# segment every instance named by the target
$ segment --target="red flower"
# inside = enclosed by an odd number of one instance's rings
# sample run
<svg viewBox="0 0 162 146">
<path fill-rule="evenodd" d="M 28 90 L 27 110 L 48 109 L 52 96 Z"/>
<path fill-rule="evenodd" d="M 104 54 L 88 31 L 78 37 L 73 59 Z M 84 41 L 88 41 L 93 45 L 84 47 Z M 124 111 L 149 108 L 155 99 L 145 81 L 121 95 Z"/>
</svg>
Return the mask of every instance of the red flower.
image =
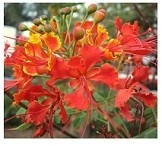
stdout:
<svg viewBox="0 0 162 146">
<path fill-rule="evenodd" d="M 102 57 L 102 53 L 100 49 L 96 47 L 88 46 L 90 45 L 86 45 L 82 48 L 81 48 L 78 56 L 71 57 L 68 61 L 66 61 L 62 59 L 57 58 L 54 66 L 51 72 L 50 71 L 51 78 L 48 82 L 49 86 L 53 86 L 53 82 L 59 79 L 71 78 L 69 84 L 71 87 L 75 87 L 76 89 L 75 91 L 69 94 L 65 95 L 65 99 L 70 107 L 75 108 L 81 110 L 87 110 L 91 105 L 95 105 L 94 101 L 91 95 L 93 92 L 93 88 L 92 81 L 100 82 L 104 83 L 109 87 L 113 89 L 115 89 L 116 86 L 118 82 L 118 75 L 116 69 L 110 65 L 106 63 L 104 64 L 100 67 L 94 67 L 96 66 L 98 62 L 100 62 Z"/>
<path fill-rule="evenodd" d="M 132 116 L 130 115 L 128 101 L 130 98 L 134 97 L 143 102 L 146 106 L 150 107 L 154 107 L 156 104 L 156 96 L 151 93 L 147 93 L 149 92 L 147 88 L 140 84 L 139 82 L 145 81 L 148 77 L 149 73 L 149 67 L 143 66 L 139 66 L 141 67 L 134 67 L 133 73 L 132 74 L 132 78 L 131 76 L 129 77 L 125 80 L 121 82 L 119 82 L 118 86 L 118 90 L 117 94 L 115 98 L 115 106 L 119 108 L 120 110 L 120 114 L 125 117 L 127 121 L 129 121 L 133 120 Z M 126 113 L 128 114 L 125 114 Z"/>
<path fill-rule="evenodd" d="M 29 105 L 27 111 L 27 115 L 25 121 L 27 123 L 31 122 L 35 125 L 39 125 L 48 121 L 47 119 L 49 118 L 53 118 L 52 114 L 53 115 L 55 113 L 56 109 L 59 109 L 59 115 L 62 122 L 62 123 L 66 123 L 68 119 L 68 117 L 63 105 L 62 100 L 62 95 L 58 89 L 54 88 L 53 87 L 53 92 L 49 91 L 48 90 L 43 88 L 39 85 L 33 85 L 26 89 L 25 89 L 20 92 L 14 96 L 15 100 L 16 104 L 17 103 L 20 101 L 26 100 L 29 101 Z M 43 101 L 42 102 L 38 102 L 38 101 L 40 97 L 44 97 Z"/>
<path fill-rule="evenodd" d="M 122 21 L 118 16 L 115 21 L 115 24 L 118 32 L 117 33 L 117 38 L 120 43 L 123 47 L 122 47 L 125 54 L 130 54 L 141 55 L 145 55 L 149 53 L 153 52 L 153 46 L 155 46 L 155 43 L 152 43 L 153 40 L 150 39 L 150 42 L 148 37 L 146 40 L 142 40 L 139 38 L 140 34 L 139 35 L 140 26 L 139 28 L 138 23 L 136 20 L 133 24 L 127 23 L 122 24 Z M 156 39 L 155 37 L 154 39 Z"/>
</svg>

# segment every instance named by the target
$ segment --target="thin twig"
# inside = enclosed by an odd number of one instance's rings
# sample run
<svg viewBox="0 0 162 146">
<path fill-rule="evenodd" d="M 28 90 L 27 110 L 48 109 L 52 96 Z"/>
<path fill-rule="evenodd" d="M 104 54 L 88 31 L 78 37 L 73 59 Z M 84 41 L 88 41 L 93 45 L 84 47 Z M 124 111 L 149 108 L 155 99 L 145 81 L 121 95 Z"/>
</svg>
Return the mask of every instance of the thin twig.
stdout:
<svg viewBox="0 0 162 146">
<path fill-rule="evenodd" d="M 145 17 L 138 7 L 137 4 L 133 4 L 133 5 L 135 9 L 142 18 L 144 22 L 148 25 L 149 28 L 150 26 L 150 25 L 145 18 Z"/>
</svg>

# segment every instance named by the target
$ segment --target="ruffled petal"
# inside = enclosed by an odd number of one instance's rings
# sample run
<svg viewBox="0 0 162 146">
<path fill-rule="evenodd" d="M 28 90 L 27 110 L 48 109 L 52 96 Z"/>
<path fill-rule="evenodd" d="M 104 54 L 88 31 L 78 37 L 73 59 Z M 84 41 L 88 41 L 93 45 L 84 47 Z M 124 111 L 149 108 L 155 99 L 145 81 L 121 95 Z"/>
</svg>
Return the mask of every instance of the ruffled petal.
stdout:
<svg viewBox="0 0 162 146">
<path fill-rule="evenodd" d="M 100 70 L 97 74 L 92 77 L 90 77 L 91 80 L 104 83 L 109 87 L 113 89 L 115 89 L 117 84 L 118 84 L 118 74 L 115 68 L 112 66 L 108 64 L 103 64 L 100 69 Z"/>
<path fill-rule="evenodd" d="M 80 53 L 79 53 L 81 57 L 85 60 L 87 70 L 94 65 L 100 61 L 101 61 L 102 54 L 103 52 L 98 48 L 94 46 L 85 45 L 80 51 Z"/>
<path fill-rule="evenodd" d="M 132 93 L 131 89 L 122 89 L 118 91 L 116 96 L 115 99 L 115 107 L 119 107 L 117 108 L 123 107 L 128 100 L 132 95 Z"/>
<path fill-rule="evenodd" d="M 120 112 L 118 113 L 128 121 L 126 122 L 130 122 L 134 120 L 134 119 L 130 111 L 130 106 L 129 108 L 128 104 L 123 105 L 125 106 L 120 107 Z"/>
<path fill-rule="evenodd" d="M 85 89 L 81 86 L 77 88 L 76 91 L 73 92 L 69 94 L 65 95 L 65 101 L 69 104 L 67 105 L 71 108 L 74 108 L 78 110 L 87 110 L 89 108 L 90 102 L 85 95 Z"/>
</svg>

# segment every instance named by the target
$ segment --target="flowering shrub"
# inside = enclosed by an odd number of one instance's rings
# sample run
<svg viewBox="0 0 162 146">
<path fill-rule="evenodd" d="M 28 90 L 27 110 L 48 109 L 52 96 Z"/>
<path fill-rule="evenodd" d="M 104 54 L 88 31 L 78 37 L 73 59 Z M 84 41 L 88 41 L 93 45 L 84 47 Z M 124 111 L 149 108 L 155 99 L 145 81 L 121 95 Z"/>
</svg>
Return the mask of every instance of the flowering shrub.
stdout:
<svg viewBox="0 0 162 146">
<path fill-rule="evenodd" d="M 95 4 L 88 5 L 87 13 L 84 20 L 74 23 L 74 26 L 71 26 L 73 15 L 78 9 L 75 7 L 67 7 L 60 9 L 59 16 L 53 16 L 51 19 L 44 15 L 33 20 L 33 26 L 30 28 L 23 24 L 19 24 L 19 30 L 24 31 L 30 31 L 29 38 L 22 36 L 16 38 L 17 44 L 13 53 L 9 56 L 5 55 L 5 66 L 12 66 L 14 80 L 5 80 L 5 93 L 13 99 L 13 105 L 25 108 L 25 112 L 15 116 L 19 118 L 24 122 L 23 127 L 28 127 L 32 125 L 35 127 L 34 137 L 39 137 L 47 133 L 51 138 L 54 137 L 53 130 L 53 126 L 61 131 L 66 134 L 70 125 L 74 125 L 75 129 L 79 129 L 74 133 L 79 133 L 79 136 L 83 137 L 88 126 L 91 125 L 91 128 L 96 131 L 98 137 L 116 138 L 123 137 L 128 138 L 138 136 L 147 128 L 141 128 L 146 122 L 144 112 L 150 108 L 156 107 L 157 98 L 144 84 L 150 75 L 149 66 L 142 65 L 142 59 L 144 56 L 154 52 L 156 53 L 156 36 L 150 28 L 145 32 L 140 35 L 140 27 L 137 21 L 133 23 L 127 22 L 123 22 L 121 18 L 117 17 L 114 21 L 114 29 L 116 29 L 116 34 L 114 38 L 110 37 L 108 32 L 104 25 L 100 24 L 106 16 L 106 12 L 103 8 L 98 10 Z M 124 64 L 134 63 L 133 68 L 124 79 L 119 78 L 119 72 L 125 68 Z M 12 97 L 9 91 L 12 87 L 16 87 Z M 93 15 L 93 21 L 86 20 L 89 15 Z M 5 44 L 5 53 L 10 45 Z M 96 121 L 100 121 L 100 125 L 95 125 Z M 108 94 L 106 97 L 102 94 L 103 92 Z M 157 127 L 155 123 L 153 127 Z M 134 129 L 137 128 L 137 133 Z"/>
</svg>

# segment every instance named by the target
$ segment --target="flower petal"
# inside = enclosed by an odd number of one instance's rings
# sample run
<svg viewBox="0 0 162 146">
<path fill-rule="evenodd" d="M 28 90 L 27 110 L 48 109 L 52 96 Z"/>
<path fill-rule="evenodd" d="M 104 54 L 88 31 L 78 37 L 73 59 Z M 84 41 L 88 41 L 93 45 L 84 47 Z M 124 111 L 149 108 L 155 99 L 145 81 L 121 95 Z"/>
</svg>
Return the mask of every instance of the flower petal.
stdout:
<svg viewBox="0 0 162 146">
<path fill-rule="evenodd" d="M 142 66 L 138 67 L 136 66 L 135 65 L 134 70 L 132 74 L 133 78 L 132 82 L 134 83 L 135 82 L 142 81 L 146 81 L 148 79 L 149 73 L 149 67 L 147 66 Z"/>
<path fill-rule="evenodd" d="M 118 84 L 118 74 L 115 68 L 112 66 L 108 64 L 103 64 L 100 69 L 100 73 L 99 71 L 97 74 L 92 77 L 90 77 L 91 80 L 104 83 L 109 87 L 113 89 L 115 89 L 117 84 Z"/>
<path fill-rule="evenodd" d="M 131 113 L 130 112 L 130 106 L 129 108 L 128 104 L 126 104 L 122 107 L 120 107 L 120 112 L 118 113 L 128 121 L 126 122 L 130 122 L 134 120 L 134 119 Z"/>
<path fill-rule="evenodd" d="M 34 100 L 34 101 L 30 103 L 27 111 L 28 119 L 30 119 L 30 121 L 36 125 L 38 125 L 45 121 L 45 118 L 47 114 L 47 107 L 41 104 Z"/>
<path fill-rule="evenodd" d="M 115 98 L 115 107 L 119 107 L 117 108 L 123 107 L 128 100 L 132 95 L 132 93 L 131 89 L 122 89 L 120 90 L 119 90 Z"/>
<path fill-rule="evenodd" d="M 102 53 L 102 51 L 98 48 L 94 46 L 85 45 L 80 51 L 80 53 L 79 53 L 81 57 L 85 60 L 86 66 L 87 70 L 88 69 L 94 65 L 98 62 L 101 61 Z"/>
<path fill-rule="evenodd" d="M 23 79 L 21 78 L 17 78 L 19 79 L 11 80 L 4 80 L 4 90 L 6 91 L 20 83 Z"/>
<path fill-rule="evenodd" d="M 139 93 L 137 94 L 136 94 L 143 103 L 147 106 L 151 108 L 155 107 L 156 105 L 156 103 L 157 99 L 155 95 L 151 93 L 147 94 L 143 94 Z"/>
<path fill-rule="evenodd" d="M 43 36 L 43 40 L 44 40 L 46 45 L 48 46 L 49 50 L 53 51 L 52 52 L 59 49 L 61 46 L 61 42 L 58 36 L 57 36 L 52 33 L 48 34 L 44 34 Z"/>
<path fill-rule="evenodd" d="M 49 73 L 49 74 L 51 77 L 47 82 L 48 85 L 53 86 L 53 82 L 56 80 L 60 79 L 64 79 L 72 77 L 70 73 L 69 72 L 69 68 L 67 63 L 64 59 L 56 58 L 55 57 L 55 61 L 51 70 Z"/>
<path fill-rule="evenodd" d="M 86 110 L 88 109 L 90 104 L 88 100 L 85 95 L 85 90 L 83 86 L 81 86 L 77 88 L 76 91 L 73 92 L 69 94 L 65 95 L 65 101 L 67 101 L 68 105 L 70 108 L 74 108 L 80 110 Z"/>
</svg>

